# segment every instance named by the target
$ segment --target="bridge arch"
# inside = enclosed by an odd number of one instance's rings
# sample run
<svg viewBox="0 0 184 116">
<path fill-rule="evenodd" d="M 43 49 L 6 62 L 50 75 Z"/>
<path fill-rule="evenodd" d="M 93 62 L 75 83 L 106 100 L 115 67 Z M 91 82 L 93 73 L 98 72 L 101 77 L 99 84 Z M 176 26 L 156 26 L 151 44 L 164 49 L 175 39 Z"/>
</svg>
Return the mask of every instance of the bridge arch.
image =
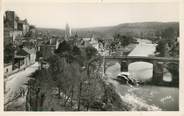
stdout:
<svg viewBox="0 0 184 116">
<path fill-rule="evenodd" d="M 163 66 L 164 66 L 163 62 L 159 62 L 155 60 L 146 60 L 142 59 L 144 60 L 140 59 L 137 60 L 133 59 L 125 59 L 127 60 L 122 60 L 121 63 L 121 72 L 128 72 L 129 63 L 130 64 L 137 62 L 142 62 L 151 63 L 153 68 L 152 69 L 152 78 L 151 78 L 153 82 L 153 83 L 157 84 L 157 82 L 162 82 L 163 80 Z"/>
<path fill-rule="evenodd" d="M 168 63 L 166 69 L 167 67 L 167 70 L 171 73 L 172 77 L 172 84 L 175 85 L 179 85 L 179 64 L 175 62 L 170 62 L 172 63 Z"/>
<path fill-rule="evenodd" d="M 129 65 L 133 63 L 140 62 L 149 63 L 153 65 L 155 63 L 154 60 L 146 59 L 125 59 L 120 61 L 121 67 L 121 71 L 123 72 L 127 72 L 128 70 Z"/>
<path fill-rule="evenodd" d="M 145 62 L 139 61 L 137 62 L 133 62 L 128 65 L 128 70 L 132 76 L 139 80 L 145 81 L 150 80 L 152 79 L 153 75 L 153 64 L 149 62 Z"/>
<path fill-rule="evenodd" d="M 179 59 L 177 58 L 173 58 L 157 57 L 152 57 L 136 56 L 106 56 L 105 58 L 108 63 L 108 60 L 114 60 L 118 61 L 121 67 L 121 71 L 123 72 L 127 72 L 128 70 L 128 68 L 129 64 L 137 62 L 144 62 L 153 64 L 153 68 L 152 79 L 152 84 L 154 84 L 158 85 L 163 84 L 164 80 L 163 80 L 165 64 L 169 64 L 173 66 L 174 67 L 178 67 L 179 65 Z M 174 78 L 177 80 L 175 80 L 171 79 L 173 80 L 171 81 L 176 83 L 176 86 L 179 81 L 179 77 L 179 73 L 176 73 L 176 75 L 178 75 L 178 76 L 176 76 L 178 78 Z M 176 69 L 178 68 L 175 69 L 177 70 L 180 68 Z M 104 64 L 105 66 L 105 63 Z"/>
</svg>

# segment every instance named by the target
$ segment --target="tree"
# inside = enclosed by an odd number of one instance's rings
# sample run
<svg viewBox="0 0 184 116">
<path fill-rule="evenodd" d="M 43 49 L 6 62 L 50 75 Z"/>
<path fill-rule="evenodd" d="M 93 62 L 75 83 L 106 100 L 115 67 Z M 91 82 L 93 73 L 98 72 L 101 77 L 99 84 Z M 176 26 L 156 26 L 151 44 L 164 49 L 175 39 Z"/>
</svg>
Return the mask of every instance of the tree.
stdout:
<svg viewBox="0 0 184 116">
<path fill-rule="evenodd" d="M 53 75 L 53 78 L 55 82 L 55 84 L 58 89 L 58 95 L 60 99 L 61 97 L 61 92 L 68 96 L 67 97 L 62 99 L 64 99 L 64 105 L 65 107 L 68 102 L 70 97 L 70 101 L 71 107 L 72 107 L 74 96 L 76 96 L 75 93 L 75 91 L 78 91 L 77 94 L 80 94 L 81 91 L 77 89 L 80 88 L 81 90 L 82 82 L 83 81 L 81 81 L 83 77 L 81 75 L 81 66 L 78 61 L 74 59 L 71 63 L 67 62 L 67 57 L 65 57 L 56 55 L 52 57 L 51 57 L 49 61 L 51 74 Z M 70 53 L 75 53 L 75 55 L 80 55 L 80 53 L 78 49 L 77 52 L 72 52 Z M 70 54 L 73 56 L 74 56 L 74 54 Z M 78 57 L 74 57 L 72 58 L 76 58 Z M 80 96 L 79 97 L 80 99 Z"/>
<path fill-rule="evenodd" d="M 157 56 L 164 57 L 165 56 L 165 52 L 166 48 L 165 50 L 166 42 L 165 40 L 160 40 L 157 45 L 156 48 L 155 54 L 156 53 L 158 53 Z"/>
<path fill-rule="evenodd" d="M 121 46 L 125 47 L 131 43 L 135 41 L 132 36 L 128 33 L 127 34 L 127 35 L 114 34 L 113 38 L 114 36 L 114 44 L 113 42 L 114 45 L 112 46 L 117 46 L 119 42 L 121 45 Z"/>
<path fill-rule="evenodd" d="M 50 64 L 49 69 L 50 73 L 54 76 L 52 76 L 54 83 L 55 81 L 55 84 L 58 89 L 58 97 L 60 98 L 61 89 L 63 85 L 64 81 L 63 83 L 64 78 L 64 74 L 63 74 L 66 63 L 65 59 L 63 58 L 58 57 L 60 56 L 55 55 L 51 57 L 50 57 L 48 61 L 49 61 L 49 66 Z"/>
<path fill-rule="evenodd" d="M 43 77 L 34 79 L 38 81 L 36 85 L 42 89 L 40 89 L 43 93 L 43 87 L 41 85 L 47 85 L 47 83 L 51 83 L 53 84 L 48 84 L 50 88 L 51 92 L 47 94 L 51 94 L 52 89 L 57 88 L 58 101 L 61 102 L 62 100 L 62 106 L 60 103 L 60 107 L 68 108 L 69 107 L 73 110 L 89 110 L 93 109 L 97 110 L 102 109 L 102 98 L 104 94 L 104 83 L 102 82 L 101 73 L 100 75 L 102 60 L 98 53 L 96 49 L 90 46 L 85 48 L 81 49 L 66 42 L 67 43 L 62 43 L 62 46 L 61 46 L 57 49 L 56 54 L 50 57 L 48 61 L 49 65 L 49 68 L 44 70 L 47 70 L 45 74 L 44 73 L 37 75 Z M 38 96 L 40 96 L 40 91 L 39 93 L 36 89 L 34 93 L 36 97 L 42 99 Z M 68 56 L 72 57 L 72 61 L 68 63 Z M 45 76 L 48 81 L 40 81 L 42 80 Z M 101 104 L 100 107 L 96 107 L 95 104 Z M 45 93 L 45 98 L 43 99 L 47 99 L 47 95 Z M 51 107 L 53 108 L 48 108 L 53 110 L 55 110 L 55 108 Z M 37 102 L 38 101 L 34 99 L 34 101 L 36 101 Z M 32 84 L 35 85 L 35 82 Z M 78 107 L 73 107 L 73 106 L 77 106 Z M 75 108 L 77 109 L 72 109 Z"/>
<path fill-rule="evenodd" d="M 98 97 L 101 95 L 98 93 L 104 93 L 101 91 L 101 87 L 99 85 L 99 67 L 101 67 L 102 61 L 100 57 L 98 56 L 97 51 L 95 48 L 91 47 L 86 47 L 83 54 L 84 59 L 83 60 L 84 64 L 82 65 L 85 67 L 82 71 L 82 73 L 81 73 L 83 78 L 82 79 L 79 86 L 79 93 L 78 110 L 80 110 L 80 104 L 82 104 L 85 108 L 86 106 L 86 110 L 88 110 L 93 102 L 95 102 L 97 96 Z"/>
<path fill-rule="evenodd" d="M 103 46 L 104 48 L 105 46 L 105 41 L 103 39 L 99 39 L 98 42 L 99 44 L 100 42 Z"/>
<path fill-rule="evenodd" d="M 85 60 L 90 60 L 91 58 L 96 56 L 98 52 L 97 51 L 94 47 L 89 46 L 85 48 L 86 56 L 87 59 Z"/>
<path fill-rule="evenodd" d="M 172 52 L 178 52 L 179 54 L 178 48 L 180 47 L 174 44 L 175 42 L 176 44 L 177 36 L 177 32 L 172 28 L 167 28 L 161 32 L 161 40 L 158 41 L 156 48 L 156 52 L 160 54 L 157 55 L 160 56 L 165 57 L 166 54 L 170 54 L 172 57 L 174 53 Z M 169 50 L 170 51 L 167 51 L 167 47 Z"/>
<path fill-rule="evenodd" d="M 68 53 L 71 51 L 71 47 L 69 43 L 68 43 L 64 40 L 61 44 L 60 42 L 58 49 L 55 50 L 55 53 L 61 54 Z"/>
<path fill-rule="evenodd" d="M 80 50 L 77 46 L 74 46 L 72 50 L 72 54 L 75 56 L 76 55 L 80 56 L 81 55 L 81 51 Z"/>
<path fill-rule="evenodd" d="M 121 44 L 121 46 L 125 47 L 130 44 L 131 40 L 129 39 L 132 39 L 128 36 L 121 36 L 120 40 Z"/>
<path fill-rule="evenodd" d="M 173 39 L 176 35 L 176 33 L 174 29 L 170 27 L 168 28 L 167 28 L 161 32 L 162 39 L 163 38 L 169 40 Z"/>
<path fill-rule="evenodd" d="M 110 52 L 114 52 L 116 48 L 115 43 L 113 42 L 111 42 L 109 46 L 109 49 L 112 51 Z"/>
<path fill-rule="evenodd" d="M 26 110 L 37 111 L 42 111 L 43 109 L 44 100 L 45 100 L 47 94 L 51 92 L 54 85 L 53 81 L 52 81 L 50 73 L 46 70 L 45 70 L 41 69 L 43 70 L 38 70 L 33 73 L 30 77 L 31 78 L 28 82 L 27 84 L 28 86 L 28 90 L 26 98 Z"/>
</svg>

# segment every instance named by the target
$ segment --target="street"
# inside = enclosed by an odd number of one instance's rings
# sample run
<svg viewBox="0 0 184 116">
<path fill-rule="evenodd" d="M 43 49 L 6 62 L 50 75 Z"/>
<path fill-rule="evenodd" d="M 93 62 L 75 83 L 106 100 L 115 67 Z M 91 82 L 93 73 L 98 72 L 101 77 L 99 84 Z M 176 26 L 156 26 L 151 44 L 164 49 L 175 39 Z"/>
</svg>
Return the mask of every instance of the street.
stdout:
<svg viewBox="0 0 184 116">
<path fill-rule="evenodd" d="M 26 85 L 25 85 L 29 79 L 29 76 L 39 68 L 39 65 L 37 61 L 36 63 L 35 63 L 24 70 L 14 74 L 8 77 L 5 81 L 5 93 L 4 97 L 6 98 L 4 101 L 5 107 L 9 107 L 10 103 L 12 108 L 13 106 L 12 107 L 13 103 L 15 105 L 22 105 L 20 104 L 24 103 L 25 99 Z M 22 93 L 22 95 L 19 94 Z"/>
</svg>

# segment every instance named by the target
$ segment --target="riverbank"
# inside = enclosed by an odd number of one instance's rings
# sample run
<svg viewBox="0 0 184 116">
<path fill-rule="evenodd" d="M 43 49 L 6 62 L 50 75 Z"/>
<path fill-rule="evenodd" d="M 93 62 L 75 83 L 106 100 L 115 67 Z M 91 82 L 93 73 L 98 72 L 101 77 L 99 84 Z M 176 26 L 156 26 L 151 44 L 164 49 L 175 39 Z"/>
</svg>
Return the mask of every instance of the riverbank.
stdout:
<svg viewBox="0 0 184 116">
<path fill-rule="evenodd" d="M 162 110 L 167 111 L 178 111 L 179 109 L 179 89 L 175 87 L 160 86 L 156 86 L 146 85 L 136 87 L 124 85 L 119 84 L 118 82 L 113 79 L 121 72 L 120 69 L 120 65 L 117 61 L 113 66 L 111 62 L 110 64 L 112 65 L 107 68 L 106 73 L 107 74 L 109 83 L 112 83 L 114 87 L 115 87 L 118 94 L 120 94 L 122 101 L 124 101 L 128 104 L 130 104 L 126 106 L 131 106 L 129 110 L 138 111 L 158 111 Z M 150 64 L 142 62 L 137 62 L 130 64 L 129 70 L 133 70 L 131 71 L 133 72 L 135 77 L 138 78 L 151 79 L 153 71 Z M 143 56 L 147 56 L 154 53 L 155 48 L 155 44 L 151 44 L 147 40 L 146 43 L 139 43 L 135 48 L 129 55 L 134 56 L 139 56 L 139 55 Z M 146 41 L 140 40 L 144 42 Z"/>
<path fill-rule="evenodd" d="M 126 55 L 127 56 L 136 46 L 136 44 L 132 43 L 128 45 L 129 46 L 119 48 L 118 50 L 114 52 L 109 54 L 110 55 L 115 56 Z"/>
</svg>

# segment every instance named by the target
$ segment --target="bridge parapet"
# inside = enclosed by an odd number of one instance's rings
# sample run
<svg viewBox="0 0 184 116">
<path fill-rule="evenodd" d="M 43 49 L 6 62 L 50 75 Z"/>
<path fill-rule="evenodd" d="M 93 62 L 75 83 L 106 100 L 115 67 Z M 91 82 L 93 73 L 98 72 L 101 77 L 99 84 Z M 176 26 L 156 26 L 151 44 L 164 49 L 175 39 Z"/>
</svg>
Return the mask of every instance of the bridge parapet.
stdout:
<svg viewBox="0 0 184 116">
<path fill-rule="evenodd" d="M 141 61 L 145 62 L 149 62 L 149 63 L 153 64 L 153 75 L 152 80 L 153 84 L 157 84 L 156 85 L 163 82 L 163 70 L 165 66 L 166 63 L 173 63 L 177 65 L 179 65 L 179 58 L 174 58 L 158 57 L 152 57 L 136 56 L 106 56 L 105 58 L 105 62 L 107 62 L 109 60 L 114 60 L 118 61 L 121 66 L 121 71 L 124 72 L 128 72 L 128 67 L 130 63 Z M 104 64 L 105 66 L 105 63 Z"/>
<path fill-rule="evenodd" d="M 173 62 L 178 63 L 179 62 L 179 58 L 175 58 L 161 57 L 153 57 L 139 56 L 105 56 L 105 59 L 108 60 L 113 60 L 111 59 L 118 60 L 133 60 L 137 61 L 135 60 L 140 61 L 149 61 L 154 60 L 164 62 Z"/>
</svg>

